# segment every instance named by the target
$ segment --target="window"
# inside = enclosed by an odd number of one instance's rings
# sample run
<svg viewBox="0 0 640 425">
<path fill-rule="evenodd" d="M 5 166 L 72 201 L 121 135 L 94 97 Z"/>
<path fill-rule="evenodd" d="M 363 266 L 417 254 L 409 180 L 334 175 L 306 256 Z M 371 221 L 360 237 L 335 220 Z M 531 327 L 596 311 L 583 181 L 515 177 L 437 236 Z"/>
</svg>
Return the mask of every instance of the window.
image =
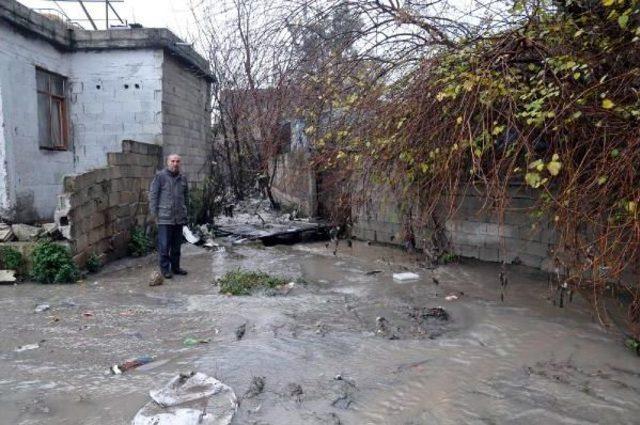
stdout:
<svg viewBox="0 0 640 425">
<path fill-rule="evenodd" d="M 62 76 L 45 71 L 41 69 L 36 69 L 37 95 L 39 139 L 39 146 L 41 149 L 64 150 L 68 149 L 68 132 L 66 104 L 65 96 L 66 88 L 66 78 Z"/>
</svg>

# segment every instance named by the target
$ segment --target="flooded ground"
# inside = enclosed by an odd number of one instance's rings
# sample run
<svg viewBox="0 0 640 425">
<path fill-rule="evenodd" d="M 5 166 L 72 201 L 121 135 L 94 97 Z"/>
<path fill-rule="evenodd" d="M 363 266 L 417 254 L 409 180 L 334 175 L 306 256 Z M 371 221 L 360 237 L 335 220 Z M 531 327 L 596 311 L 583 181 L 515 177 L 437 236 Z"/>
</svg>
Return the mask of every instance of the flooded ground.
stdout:
<svg viewBox="0 0 640 425">
<path fill-rule="evenodd" d="M 498 265 L 475 262 L 442 266 L 433 271 L 417 268 L 412 258 L 392 249 L 356 244 L 351 248 L 341 247 L 336 257 L 321 243 L 288 247 L 230 246 L 223 252 L 209 252 L 190 246 L 185 248 L 184 265 L 191 274 L 171 280 L 158 287 L 146 286 L 155 259 L 122 260 L 77 285 L 46 285 L 26 284 L 0 287 L 0 424 L 127 424 L 149 399 L 148 390 L 162 386 L 178 372 L 197 370 L 215 377 L 232 387 L 242 400 L 234 424 L 637 424 L 640 420 L 640 359 L 622 346 L 620 336 L 596 325 L 583 301 L 577 298 L 565 309 L 556 308 L 548 301 L 545 277 L 519 265 L 508 269 L 509 285 L 504 303 L 499 301 Z M 296 284 L 287 296 L 230 297 L 219 294 L 213 279 L 237 267 L 262 270 L 289 277 Z M 128 358 L 148 354 L 159 360 L 134 371 L 117 376 L 108 374 L 109 367 Z M 403 283 L 393 282 L 392 272 L 417 271 L 421 280 Z M 186 337 L 211 338 L 211 343 L 186 348 L 182 343 Z M 264 377 L 264 391 L 249 391 L 254 377 Z M 34 309 L 39 303 L 50 303 L 51 310 L 35 314 Z M 449 314 L 449 321 L 432 313 L 440 305 Z M 38 343 L 40 347 L 17 352 L 17 347 Z M 245 324 L 245 335 L 238 341 L 235 330 Z"/>
</svg>

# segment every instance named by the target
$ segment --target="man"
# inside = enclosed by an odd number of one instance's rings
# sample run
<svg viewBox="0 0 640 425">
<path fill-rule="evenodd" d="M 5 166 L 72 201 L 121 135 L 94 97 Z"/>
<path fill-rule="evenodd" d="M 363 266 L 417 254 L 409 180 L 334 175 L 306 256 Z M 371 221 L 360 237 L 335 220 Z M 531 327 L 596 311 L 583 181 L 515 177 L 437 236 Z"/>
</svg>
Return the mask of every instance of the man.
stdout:
<svg viewBox="0 0 640 425">
<path fill-rule="evenodd" d="M 167 167 L 156 174 L 151 184 L 149 195 L 149 206 L 151 215 L 156 221 L 158 232 L 158 239 L 157 244 L 160 269 L 164 278 L 171 279 L 174 274 L 186 276 L 187 272 L 180 267 L 180 252 L 183 235 L 182 228 L 187 222 L 188 185 L 186 177 L 180 173 L 181 157 L 176 154 L 172 154 L 167 157 Z"/>
</svg>

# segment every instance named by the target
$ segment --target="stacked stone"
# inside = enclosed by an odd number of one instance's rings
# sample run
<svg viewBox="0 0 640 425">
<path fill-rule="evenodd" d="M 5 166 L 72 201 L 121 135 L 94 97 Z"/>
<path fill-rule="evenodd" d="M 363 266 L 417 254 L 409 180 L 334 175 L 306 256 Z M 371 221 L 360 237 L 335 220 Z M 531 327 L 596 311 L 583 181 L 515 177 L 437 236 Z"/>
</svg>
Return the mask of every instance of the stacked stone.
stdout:
<svg viewBox="0 0 640 425">
<path fill-rule="evenodd" d="M 153 176 L 162 163 L 162 150 L 160 146 L 130 141 L 123 141 L 123 152 L 108 154 L 108 166 L 64 178 L 64 192 L 58 198 L 55 220 L 64 236 L 71 241 L 72 249 L 77 263 L 83 265 L 92 253 L 112 259 L 125 255 L 132 228 L 144 225 L 148 214 L 148 189 Z"/>
</svg>

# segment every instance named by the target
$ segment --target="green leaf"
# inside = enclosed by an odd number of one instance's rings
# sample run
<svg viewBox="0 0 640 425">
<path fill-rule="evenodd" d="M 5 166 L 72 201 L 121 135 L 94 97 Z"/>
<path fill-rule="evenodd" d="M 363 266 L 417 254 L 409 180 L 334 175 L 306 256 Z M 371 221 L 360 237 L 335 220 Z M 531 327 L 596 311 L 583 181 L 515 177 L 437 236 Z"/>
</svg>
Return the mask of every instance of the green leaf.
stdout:
<svg viewBox="0 0 640 425">
<path fill-rule="evenodd" d="M 598 179 L 598 185 L 602 186 L 604 184 L 607 182 L 607 177 L 605 176 L 600 176 Z"/>
<path fill-rule="evenodd" d="M 602 101 L 602 108 L 607 109 L 612 109 L 615 105 L 615 103 L 609 99 L 607 98 Z"/>
<path fill-rule="evenodd" d="M 618 17 L 618 23 L 621 28 L 624 29 L 626 28 L 629 18 L 629 16 L 625 14 L 624 14 Z"/>
</svg>

